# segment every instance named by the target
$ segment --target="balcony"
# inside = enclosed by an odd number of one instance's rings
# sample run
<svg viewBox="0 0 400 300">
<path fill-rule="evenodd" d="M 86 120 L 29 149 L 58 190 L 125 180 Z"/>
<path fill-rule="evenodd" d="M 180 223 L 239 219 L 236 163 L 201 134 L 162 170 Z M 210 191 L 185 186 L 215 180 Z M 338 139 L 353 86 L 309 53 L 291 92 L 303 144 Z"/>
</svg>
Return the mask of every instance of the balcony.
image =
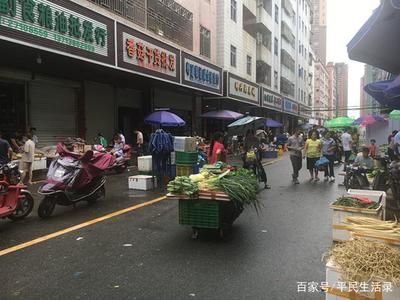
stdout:
<svg viewBox="0 0 400 300">
<path fill-rule="evenodd" d="M 256 16 L 257 6 L 257 0 L 242 0 L 243 4 L 244 8 L 245 8 L 251 13 L 255 16 Z"/>
<path fill-rule="evenodd" d="M 87 0 L 92 2 L 121 16 L 131 21 L 140 26 L 145 27 L 146 14 L 145 9 L 146 3 L 145 5 L 146 0 Z"/>
<path fill-rule="evenodd" d="M 268 64 L 268 65 L 272 65 L 273 60 L 273 56 L 271 52 L 268 48 L 261 44 L 258 44 L 257 47 L 257 61 L 262 61 Z"/>
<path fill-rule="evenodd" d="M 274 26 L 274 22 L 271 16 L 265 9 L 262 5 L 258 6 L 256 9 L 257 14 L 255 15 L 243 4 L 243 29 L 251 35 L 251 36 L 256 37 L 257 33 L 266 34 L 271 35 Z"/>
<path fill-rule="evenodd" d="M 263 61 L 259 60 L 257 60 L 256 65 L 256 82 L 264 84 L 270 87 L 271 87 L 272 76 L 271 71 L 271 66 L 267 63 Z"/>
</svg>

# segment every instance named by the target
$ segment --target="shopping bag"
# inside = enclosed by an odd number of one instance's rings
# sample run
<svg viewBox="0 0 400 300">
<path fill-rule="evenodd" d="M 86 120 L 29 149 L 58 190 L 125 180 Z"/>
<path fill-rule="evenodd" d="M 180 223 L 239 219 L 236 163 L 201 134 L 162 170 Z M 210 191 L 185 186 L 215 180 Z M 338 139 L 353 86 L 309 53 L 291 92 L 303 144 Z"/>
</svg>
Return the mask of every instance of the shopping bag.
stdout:
<svg viewBox="0 0 400 300">
<path fill-rule="evenodd" d="M 317 160 L 315 164 L 315 168 L 319 170 L 325 170 L 325 169 L 329 164 L 329 160 L 324 156 L 323 156 L 318 160 Z"/>
</svg>

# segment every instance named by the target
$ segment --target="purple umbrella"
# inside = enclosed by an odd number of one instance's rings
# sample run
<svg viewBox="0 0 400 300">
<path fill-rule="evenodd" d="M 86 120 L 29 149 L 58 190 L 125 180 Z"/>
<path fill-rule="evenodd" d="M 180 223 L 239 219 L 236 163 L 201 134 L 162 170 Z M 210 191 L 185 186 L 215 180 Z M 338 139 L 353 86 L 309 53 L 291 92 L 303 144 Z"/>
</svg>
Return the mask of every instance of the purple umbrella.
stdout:
<svg viewBox="0 0 400 300">
<path fill-rule="evenodd" d="M 266 126 L 271 128 L 282 127 L 283 127 L 283 124 L 279 122 L 272 119 L 267 119 L 265 123 Z"/>
<path fill-rule="evenodd" d="M 178 116 L 170 112 L 166 111 L 156 111 L 147 116 L 144 120 L 145 123 L 155 125 L 160 125 L 166 127 L 174 127 L 183 126 L 187 123 Z"/>
<path fill-rule="evenodd" d="M 244 115 L 233 111 L 227 110 L 218 110 L 216 111 L 212 111 L 202 114 L 201 117 L 205 118 L 209 118 L 225 120 L 235 120 L 240 118 Z"/>
</svg>

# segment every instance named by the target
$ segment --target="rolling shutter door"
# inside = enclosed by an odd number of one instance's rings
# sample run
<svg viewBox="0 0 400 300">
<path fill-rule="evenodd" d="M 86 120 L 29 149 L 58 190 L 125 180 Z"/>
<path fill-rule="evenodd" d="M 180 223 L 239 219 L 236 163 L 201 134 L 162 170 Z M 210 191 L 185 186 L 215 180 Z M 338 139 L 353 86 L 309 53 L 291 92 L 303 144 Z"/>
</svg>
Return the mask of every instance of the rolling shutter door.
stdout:
<svg viewBox="0 0 400 300">
<path fill-rule="evenodd" d="M 68 137 L 76 137 L 77 131 L 77 122 L 76 118 L 77 114 L 77 93 L 75 88 L 67 87 L 45 83 L 30 83 L 29 87 L 30 109 L 30 123 L 32 127 L 36 127 L 39 140 L 39 147 L 54 145 Z"/>
</svg>

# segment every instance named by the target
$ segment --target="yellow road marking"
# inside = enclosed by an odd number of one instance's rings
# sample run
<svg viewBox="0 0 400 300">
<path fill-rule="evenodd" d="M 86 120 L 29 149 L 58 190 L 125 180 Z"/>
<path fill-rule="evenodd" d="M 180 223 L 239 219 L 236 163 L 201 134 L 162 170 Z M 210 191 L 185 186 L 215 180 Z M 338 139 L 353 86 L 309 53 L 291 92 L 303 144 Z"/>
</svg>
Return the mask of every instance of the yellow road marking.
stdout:
<svg viewBox="0 0 400 300">
<path fill-rule="evenodd" d="M 164 200 L 167 197 L 163 196 L 163 197 L 156 198 L 152 200 L 139 204 L 117 211 L 88 221 L 50 234 L 43 236 L 27 242 L 22 243 L 17 245 L 0 251 L 0 257 L 8 254 L 37 244 L 51 239 L 80 229 L 109 219 L 126 213 Z"/>
</svg>

